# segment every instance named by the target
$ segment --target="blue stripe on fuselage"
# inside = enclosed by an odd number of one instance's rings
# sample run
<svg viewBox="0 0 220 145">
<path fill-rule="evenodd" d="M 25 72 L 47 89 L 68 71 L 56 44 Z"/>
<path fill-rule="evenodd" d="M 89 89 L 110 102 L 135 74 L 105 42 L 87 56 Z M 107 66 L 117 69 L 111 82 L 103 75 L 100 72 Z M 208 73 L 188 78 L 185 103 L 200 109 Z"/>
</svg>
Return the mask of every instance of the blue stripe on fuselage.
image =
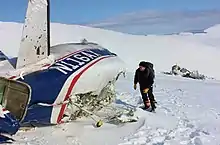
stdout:
<svg viewBox="0 0 220 145">
<path fill-rule="evenodd" d="M 52 107 L 34 107 L 32 108 L 31 106 L 37 103 L 42 103 L 53 104 L 62 88 L 64 84 L 70 75 L 84 66 L 93 60 L 98 58 L 102 56 L 106 56 L 110 55 L 114 56 L 116 55 L 110 52 L 106 49 L 87 49 L 89 50 L 84 50 L 76 53 L 72 55 L 57 62 L 45 70 L 32 73 L 25 76 L 24 75 L 24 80 L 20 79 L 17 80 L 22 81 L 30 85 L 31 89 L 32 89 L 31 94 L 31 98 L 30 102 L 28 106 L 29 106 L 26 117 L 25 116 L 24 122 L 31 121 L 29 120 L 34 120 L 39 122 L 50 123 L 50 118 L 52 110 Z"/>
</svg>

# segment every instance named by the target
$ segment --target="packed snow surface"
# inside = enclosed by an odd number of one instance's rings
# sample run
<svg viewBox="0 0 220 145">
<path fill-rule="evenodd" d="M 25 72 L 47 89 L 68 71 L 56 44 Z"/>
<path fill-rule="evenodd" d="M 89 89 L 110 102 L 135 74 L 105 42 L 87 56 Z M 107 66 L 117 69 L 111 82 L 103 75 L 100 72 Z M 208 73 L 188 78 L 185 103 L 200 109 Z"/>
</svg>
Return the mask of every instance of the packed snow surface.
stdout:
<svg viewBox="0 0 220 145">
<path fill-rule="evenodd" d="M 96 42 L 116 53 L 127 63 L 128 71 L 126 78 L 121 77 L 116 86 L 117 94 L 117 100 L 115 103 L 130 107 L 135 107 L 142 103 L 139 90 L 133 90 L 133 80 L 134 70 L 140 60 L 145 60 L 153 62 L 157 73 L 154 90 L 155 97 L 158 103 L 156 113 L 148 112 L 138 108 L 135 114 L 141 118 L 136 122 L 118 126 L 106 123 L 101 128 L 93 128 L 93 120 L 87 119 L 79 120 L 67 124 L 63 124 L 51 127 L 44 127 L 38 128 L 24 132 L 20 130 L 14 137 L 17 141 L 13 144 L 33 144 L 52 145 L 57 144 L 61 145 L 65 144 L 80 145 L 153 145 L 219 145 L 220 141 L 220 108 L 219 104 L 220 100 L 220 82 L 216 80 L 195 80 L 173 76 L 167 76 L 158 72 L 170 70 L 172 65 L 176 63 L 184 67 L 197 70 L 206 75 L 220 79 L 220 48 L 219 37 L 220 24 L 206 30 L 207 34 L 186 35 L 152 36 L 138 36 L 109 31 L 96 28 L 92 28 L 75 25 L 70 25 L 51 23 L 51 41 L 52 45 L 68 42 L 78 42 L 85 37 L 89 41 Z M 0 49 L 9 56 L 16 56 L 18 51 L 22 29 L 22 24 L 1 22 L 0 25 Z"/>
</svg>

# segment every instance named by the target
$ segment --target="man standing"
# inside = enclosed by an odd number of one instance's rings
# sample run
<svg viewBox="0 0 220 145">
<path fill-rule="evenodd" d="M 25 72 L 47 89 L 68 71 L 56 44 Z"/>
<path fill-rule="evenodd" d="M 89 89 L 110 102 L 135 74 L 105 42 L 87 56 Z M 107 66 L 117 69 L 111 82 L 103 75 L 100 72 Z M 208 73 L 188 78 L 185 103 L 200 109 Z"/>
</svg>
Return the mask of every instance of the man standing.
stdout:
<svg viewBox="0 0 220 145">
<path fill-rule="evenodd" d="M 139 83 L 140 89 L 140 90 L 145 107 L 144 109 L 148 109 L 151 105 L 151 113 L 153 110 L 154 112 L 156 108 L 155 104 L 156 102 L 154 98 L 153 91 L 153 87 L 155 75 L 153 67 L 153 64 L 149 62 L 141 61 L 139 64 L 139 68 L 136 70 L 134 78 L 134 87 L 135 91 L 137 87 L 137 83 Z"/>
</svg>

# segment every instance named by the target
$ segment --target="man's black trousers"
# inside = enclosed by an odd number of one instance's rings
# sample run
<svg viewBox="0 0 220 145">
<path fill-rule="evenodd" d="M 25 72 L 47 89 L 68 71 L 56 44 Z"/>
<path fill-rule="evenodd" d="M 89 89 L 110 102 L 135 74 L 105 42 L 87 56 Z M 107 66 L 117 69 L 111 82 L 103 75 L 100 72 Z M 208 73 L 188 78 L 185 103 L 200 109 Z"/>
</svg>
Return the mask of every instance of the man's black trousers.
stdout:
<svg viewBox="0 0 220 145">
<path fill-rule="evenodd" d="M 153 91 L 153 87 L 151 86 L 148 91 L 147 93 L 142 92 L 145 90 L 141 88 L 140 90 L 142 97 L 145 107 L 147 107 L 145 102 L 146 102 L 149 96 L 150 103 L 153 110 L 156 108 L 155 103 L 155 101 Z"/>
</svg>

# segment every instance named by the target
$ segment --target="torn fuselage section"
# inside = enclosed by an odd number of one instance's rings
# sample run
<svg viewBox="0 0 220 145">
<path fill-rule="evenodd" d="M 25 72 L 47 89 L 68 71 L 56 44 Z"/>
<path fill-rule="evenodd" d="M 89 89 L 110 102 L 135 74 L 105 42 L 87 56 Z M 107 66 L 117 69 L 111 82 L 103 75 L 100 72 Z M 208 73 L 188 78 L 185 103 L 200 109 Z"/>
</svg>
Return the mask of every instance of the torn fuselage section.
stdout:
<svg viewBox="0 0 220 145">
<path fill-rule="evenodd" d="M 110 104 L 114 101 L 116 96 L 114 88 L 114 85 L 119 76 L 124 73 L 125 70 L 123 61 L 115 54 L 106 49 L 94 44 L 80 45 L 82 44 L 62 44 L 54 48 L 51 55 L 53 55 L 56 61 L 47 68 L 34 71 L 27 71 L 22 77 L 15 80 L 11 80 L 4 78 L 0 78 L 0 85 L 2 89 L 1 102 L 2 106 L 10 112 L 15 119 L 21 126 L 30 124 L 38 126 L 45 125 L 50 125 L 62 123 L 77 119 L 83 117 L 87 117 L 92 115 L 82 110 L 85 109 L 91 112 L 95 112 Z"/>
</svg>

